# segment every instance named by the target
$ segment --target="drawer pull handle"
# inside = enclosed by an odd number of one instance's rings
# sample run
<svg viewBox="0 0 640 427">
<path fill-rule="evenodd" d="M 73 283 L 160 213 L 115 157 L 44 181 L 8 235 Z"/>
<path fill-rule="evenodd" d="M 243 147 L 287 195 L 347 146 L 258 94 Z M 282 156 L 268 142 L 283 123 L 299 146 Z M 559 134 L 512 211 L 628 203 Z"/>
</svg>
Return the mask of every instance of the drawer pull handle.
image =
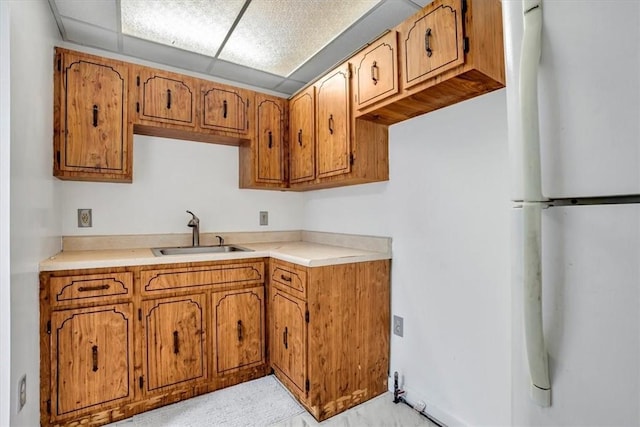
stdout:
<svg viewBox="0 0 640 427">
<path fill-rule="evenodd" d="M 373 82 L 374 85 L 377 85 L 379 78 L 379 69 L 376 61 L 374 61 L 371 67 L 371 78 Z"/>
<path fill-rule="evenodd" d="M 268 148 L 272 148 L 273 142 L 272 131 L 269 131 L 268 134 Z"/>
<path fill-rule="evenodd" d="M 110 287 L 110 285 L 106 284 L 103 285 L 89 286 L 83 286 L 78 288 L 79 293 L 80 292 L 86 292 L 104 290 L 108 290 Z"/>
<path fill-rule="evenodd" d="M 334 121 L 333 116 L 331 113 L 328 120 L 328 125 L 330 134 L 333 134 L 334 132 Z"/>
<path fill-rule="evenodd" d="M 97 105 L 93 105 L 93 127 L 97 127 L 98 125 L 98 116 L 99 108 Z"/>
<path fill-rule="evenodd" d="M 293 279 L 289 276 L 286 276 L 282 274 L 281 274 L 280 278 L 282 278 L 280 279 L 287 282 L 291 282 L 292 280 Z"/>
<path fill-rule="evenodd" d="M 173 343 L 174 351 L 173 349 L 174 354 L 179 354 L 179 338 L 178 331 L 174 331 L 173 334 Z"/>
<path fill-rule="evenodd" d="M 425 32 L 425 50 L 428 57 L 431 57 L 433 52 L 430 46 L 430 37 L 432 34 L 431 28 L 427 28 Z"/>
<path fill-rule="evenodd" d="M 223 100 L 223 118 L 227 119 L 227 110 L 228 112 L 227 102 L 226 100 Z"/>
<path fill-rule="evenodd" d="M 302 129 L 299 129 L 298 134 L 298 140 L 299 146 L 303 147 L 302 146 Z"/>
<path fill-rule="evenodd" d="M 243 339 L 243 328 L 242 321 L 240 320 L 238 320 L 237 325 L 238 341 L 242 341 Z"/>
<path fill-rule="evenodd" d="M 169 89 L 167 89 L 167 109 L 171 109 L 171 90 Z"/>
<path fill-rule="evenodd" d="M 93 366 L 92 368 L 93 372 L 97 372 L 98 370 L 98 348 L 95 344 L 92 348 L 92 360 Z"/>
<path fill-rule="evenodd" d="M 286 350 L 287 348 L 288 350 L 288 327 L 285 327 L 283 334 L 283 342 Z"/>
</svg>

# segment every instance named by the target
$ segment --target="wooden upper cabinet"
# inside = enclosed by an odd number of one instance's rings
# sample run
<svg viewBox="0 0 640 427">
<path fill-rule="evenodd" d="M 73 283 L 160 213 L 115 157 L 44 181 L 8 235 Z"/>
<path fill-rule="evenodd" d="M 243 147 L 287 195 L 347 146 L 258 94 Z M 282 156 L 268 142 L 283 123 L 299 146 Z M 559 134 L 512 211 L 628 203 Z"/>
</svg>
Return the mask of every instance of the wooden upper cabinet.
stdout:
<svg viewBox="0 0 640 427">
<path fill-rule="evenodd" d="M 285 156 L 284 158 L 285 138 L 286 100 L 261 94 L 256 94 L 256 120 L 255 155 L 256 181 L 260 183 L 272 183 L 281 184 L 285 182 Z"/>
<path fill-rule="evenodd" d="M 223 375 L 237 370 L 241 368 L 246 368 L 264 363 L 265 357 L 265 315 L 264 287 L 214 293 L 212 295 L 213 326 L 215 331 L 215 369 L 217 373 Z"/>
<path fill-rule="evenodd" d="M 355 98 L 357 108 L 362 109 L 399 92 L 397 63 L 398 62 L 397 31 L 390 31 L 355 56 L 350 61 L 353 65 L 354 72 Z"/>
<path fill-rule="evenodd" d="M 133 398 L 133 324 L 131 304 L 118 304 L 98 307 L 53 312 L 51 316 L 51 351 L 50 355 L 51 371 L 51 415 L 55 418 L 72 417 L 84 412 L 101 409 L 122 404 Z"/>
<path fill-rule="evenodd" d="M 316 153 L 317 171 L 317 177 L 321 178 L 348 173 L 351 169 L 351 145 L 350 140 L 351 136 L 350 91 L 350 73 L 349 64 L 347 63 L 332 71 L 316 83 L 316 112 L 317 116 L 316 127 L 316 139 L 317 149 Z"/>
<path fill-rule="evenodd" d="M 249 110 L 253 93 L 249 91 L 229 86 L 221 85 L 203 81 L 201 85 L 201 120 L 200 125 L 202 128 L 211 129 L 240 134 L 247 134 L 249 130 Z"/>
<path fill-rule="evenodd" d="M 289 104 L 290 113 L 289 126 L 290 168 L 290 183 L 296 183 L 305 182 L 315 179 L 315 90 L 315 86 L 310 86 L 291 100 Z"/>
<path fill-rule="evenodd" d="M 153 392 L 168 386 L 172 386 L 189 381 L 196 381 L 207 377 L 206 363 L 205 334 L 206 321 L 205 304 L 206 299 L 204 295 L 199 294 L 181 297 L 151 300 L 142 302 L 144 333 L 144 347 L 146 352 L 144 366 L 147 392 Z"/>
<path fill-rule="evenodd" d="M 400 42 L 403 46 L 404 54 L 402 58 L 402 76 L 404 87 L 408 88 L 464 63 L 464 45 L 462 0 L 436 0 L 424 9 L 422 13 L 416 15 L 402 23 L 399 27 L 400 35 Z"/>
<path fill-rule="evenodd" d="M 56 62 L 54 106 L 54 175 L 62 179 L 130 182 L 132 174 L 131 169 L 131 136 L 128 129 L 127 100 L 128 82 L 128 66 L 122 62 L 57 49 Z"/>
<path fill-rule="evenodd" d="M 144 67 L 138 67 L 136 75 L 136 84 L 139 88 L 136 108 L 139 120 L 164 123 L 186 127 L 195 127 L 195 120 L 196 91 L 194 89 L 195 83 L 193 79 L 187 76 Z"/>
</svg>

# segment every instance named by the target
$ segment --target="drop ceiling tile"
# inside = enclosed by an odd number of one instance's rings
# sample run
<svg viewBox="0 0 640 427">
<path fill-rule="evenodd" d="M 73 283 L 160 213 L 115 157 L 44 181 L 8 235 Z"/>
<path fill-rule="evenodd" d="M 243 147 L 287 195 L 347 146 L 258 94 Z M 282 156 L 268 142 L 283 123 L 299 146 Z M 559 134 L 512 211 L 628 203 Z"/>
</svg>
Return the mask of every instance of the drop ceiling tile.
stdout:
<svg viewBox="0 0 640 427">
<path fill-rule="evenodd" d="M 343 33 L 311 59 L 287 77 L 299 81 L 310 81 L 315 79 L 340 61 L 346 58 L 367 43 L 372 41 L 384 31 L 394 27 L 416 12 L 416 8 L 410 4 L 400 1 L 391 1 L 387 0 L 356 24 Z"/>
<path fill-rule="evenodd" d="M 273 89 L 276 91 L 290 95 L 294 94 L 296 92 L 305 86 L 307 83 L 297 81 L 289 79 L 282 81 L 282 83 Z"/>
<path fill-rule="evenodd" d="M 71 19 L 62 17 L 61 20 L 65 29 L 67 40 L 82 45 L 118 52 L 118 38 L 117 33 L 108 30 Z"/>
<path fill-rule="evenodd" d="M 268 89 L 272 89 L 283 82 L 284 78 L 282 77 L 267 73 L 248 67 L 222 60 L 216 60 L 212 70 L 209 74 L 215 76 L 233 81 L 239 82 L 258 87 Z"/>
<path fill-rule="evenodd" d="M 196 72 L 205 73 L 211 63 L 212 58 L 202 55 L 144 40 L 124 35 L 122 47 L 124 54 L 154 62 Z"/>
<path fill-rule="evenodd" d="M 60 15 L 64 17 L 70 18 L 107 29 L 116 32 L 118 31 L 116 0 L 55 0 L 55 4 Z"/>
</svg>

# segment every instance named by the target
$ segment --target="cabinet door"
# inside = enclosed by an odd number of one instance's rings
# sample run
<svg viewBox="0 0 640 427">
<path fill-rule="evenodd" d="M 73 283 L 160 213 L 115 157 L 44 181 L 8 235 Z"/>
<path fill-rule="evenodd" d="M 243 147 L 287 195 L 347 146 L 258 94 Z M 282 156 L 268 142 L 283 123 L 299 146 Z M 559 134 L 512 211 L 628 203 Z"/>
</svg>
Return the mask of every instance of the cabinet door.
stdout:
<svg viewBox="0 0 640 427">
<path fill-rule="evenodd" d="M 218 374 L 223 374 L 241 368 L 246 368 L 264 363 L 265 350 L 264 345 L 265 334 L 264 327 L 264 287 L 258 287 L 249 289 L 214 293 L 212 297 L 212 305 L 215 336 L 215 369 Z"/>
<path fill-rule="evenodd" d="M 311 86 L 290 101 L 290 116 L 289 125 L 290 135 L 289 139 L 290 153 L 290 183 L 306 182 L 315 179 L 315 87 Z"/>
<path fill-rule="evenodd" d="M 404 87 L 407 88 L 431 78 L 445 71 L 464 63 L 463 15 L 461 5 L 461 0 L 436 0 L 420 13 L 405 21 L 400 27 L 400 38 L 402 46 L 402 72 Z"/>
<path fill-rule="evenodd" d="M 72 415 L 83 410 L 95 410 L 124 403 L 132 398 L 133 370 L 133 328 L 131 304 L 118 304 L 116 305 L 52 312 L 51 319 L 51 411 L 54 418 Z"/>
<path fill-rule="evenodd" d="M 185 76 L 148 68 L 140 68 L 136 77 L 136 84 L 140 86 L 138 111 L 140 119 L 189 127 L 195 127 L 195 94 L 193 89 L 194 83 L 191 79 Z"/>
<path fill-rule="evenodd" d="M 391 31 L 376 41 L 352 59 L 355 77 L 356 105 L 358 109 L 362 109 L 383 99 L 398 92 L 397 53 L 397 31 Z"/>
<path fill-rule="evenodd" d="M 147 391 L 154 391 L 161 388 L 189 381 L 202 379 L 206 378 L 205 325 L 205 295 L 191 295 L 183 297 L 162 299 L 143 302 L 143 319 L 145 332 L 144 336 L 146 348 L 145 366 Z"/>
<path fill-rule="evenodd" d="M 259 94 L 256 97 L 256 152 L 255 163 L 256 173 L 256 181 L 263 183 L 281 183 L 285 180 L 284 169 L 284 124 L 286 107 L 285 100 L 279 98 L 269 97 Z"/>
<path fill-rule="evenodd" d="M 307 345 L 307 325 L 305 319 L 306 303 L 281 291 L 272 288 L 269 301 L 271 313 L 270 346 L 270 359 L 273 367 L 278 369 L 301 393 L 305 393 Z"/>
<path fill-rule="evenodd" d="M 350 172 L 350 110 L 349 106 L 350 92 L 350 76 L 349 65 L 347 64 L 329 73 L 324 79 L 317 83 L 317 120 L 316 124 L 317 142 L 317 174 L 318 178 L 342 174 Z"/>
<path fill-rule="evenodd" d="M 74 55 L 65 51 L 58 56 L 60 86 L 55 89 L 60 94 L 56 98 L 56 121 L 59 131 L 56 135 L 55 175 L 65 177 L 65 172 L 80 173 L 77 177 L 94 178 L 98 175 L 105 175 L 108 180 L 128 180 L 131 176 L 129 160 L 130 145 L 127 127 L 128 120 L 126 104 L 128 75 L 128 69 L 123 63 L 90 56 Z"/>
<path fill-rule="evenodd" d="M 201 88 L 201 92 L 202 100 L 201 127 L 211 129 L 241 134 L 247 134 L 249 125 L 248 120 L 248 110 L 250 102 L 250 97 L 248 91 L 226 86 L 221 86 L 204 83 Z"/>
</svg>

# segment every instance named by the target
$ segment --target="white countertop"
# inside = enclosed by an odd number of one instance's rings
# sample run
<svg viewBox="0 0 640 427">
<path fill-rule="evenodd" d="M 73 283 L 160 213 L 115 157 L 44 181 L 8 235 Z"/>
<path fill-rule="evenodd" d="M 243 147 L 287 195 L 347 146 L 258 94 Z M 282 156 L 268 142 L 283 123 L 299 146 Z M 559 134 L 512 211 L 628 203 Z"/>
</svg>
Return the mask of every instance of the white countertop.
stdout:
<svg viewBox="0 0 640 427">
<path fill-rule="evenodd" d="M 390 259 L 392 255 L 388 252 L 379 252 L 300 241 L 288 242 L 250 243 L 244 243 L 239 245 L 253 251 L 205 254 L 154 256 L 150 248 L 136 249 L 120 249 L 98 250 L 63 251 L 45 260 L 40 263 L 40 271 L 53 271 L 96 268 L 195 262 L 270 257 L 304 266 L 311 267 Z"/>
</svg>

